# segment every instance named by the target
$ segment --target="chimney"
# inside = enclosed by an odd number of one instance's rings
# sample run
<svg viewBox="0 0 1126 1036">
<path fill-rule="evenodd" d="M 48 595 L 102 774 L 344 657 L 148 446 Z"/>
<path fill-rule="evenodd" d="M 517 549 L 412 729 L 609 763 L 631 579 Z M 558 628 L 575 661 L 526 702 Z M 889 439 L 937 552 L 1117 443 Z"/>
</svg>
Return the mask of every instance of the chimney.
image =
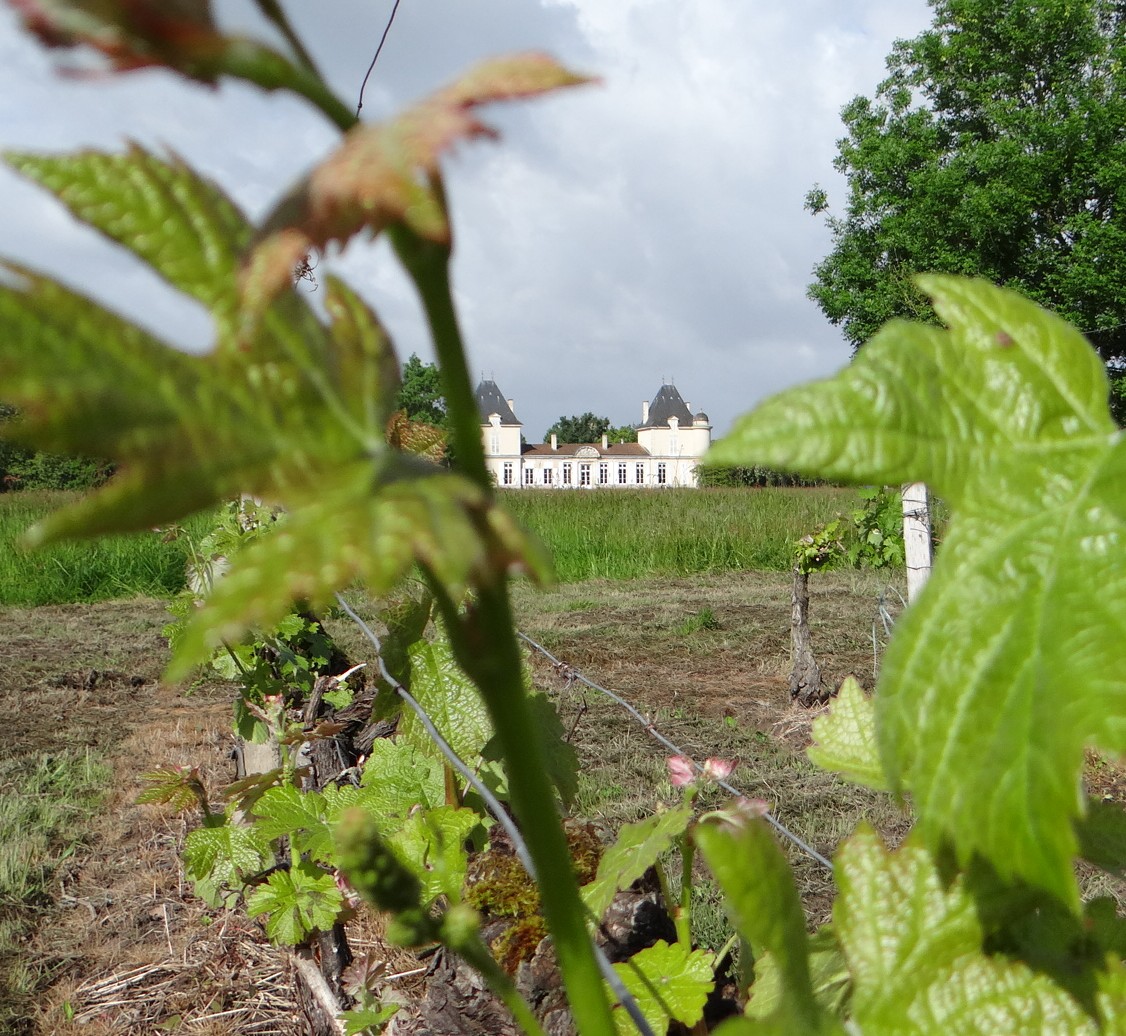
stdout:
<svg viewBox="0 0 1126 1036">
<path fill-rule="evenodd" d="M 694 411 L 693 410 L 691 402 L 690 401 L 685 403 L 686 407 L 686 408 L 690 413 Z"/>
<path fill-rule="evenodd" d="M 507 399 L 506 402 L 509 409 L 514 413 L 514 403 L 513 399 Z"/>
<path fill-rule="evenodd" d="M 642 403 L 642 419 L 641 423 L 643 426 L 647 424 L 649 419 L 649 401 L 645 399 Z"/>
<path fill-rule="evenodd" d="M 551 449 L 554 451 L 558 449 L 557 434 L 553 432 L 551 434 L 550 441 Z"/>
<path fill-rule="evenodd" d="M 607 450 L 609 445 L 608 440 L 608 434 L 603 432 L 602 437 L 602 449 Z"/>
</svg>

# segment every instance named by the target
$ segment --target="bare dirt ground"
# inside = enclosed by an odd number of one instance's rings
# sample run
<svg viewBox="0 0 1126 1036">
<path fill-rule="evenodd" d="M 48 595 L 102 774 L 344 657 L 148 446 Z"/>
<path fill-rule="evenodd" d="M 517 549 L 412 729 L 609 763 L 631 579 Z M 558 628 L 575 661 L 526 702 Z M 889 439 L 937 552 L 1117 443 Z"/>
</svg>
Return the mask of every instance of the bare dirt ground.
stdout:
<svg viewBox="0 0 1126 1036">
<path fill-rule="evenodd" d="M 3 722 L 0 757 L 87 746 L 111 760 L 115 776 L 109 799 L 76 853 L 58 871 L 54 896 L 25 952 L 42 979 L 25 1033 L 254 1033 L 287 1035 L 299 1032 L 288 955 L 269 946 L 257 924 L 238 912 L 212 911 L 195 899 L 180 875 L 179 856 L 188 823 L 154 807 L 138 806 L 139 774 L 166 763 L 199 765 L 212 789 L 231 780 L 230 689 L 211 682 L 180 690 L 159 682 L 168 651 L 160 632 L 166 618 L 163 602 L 137 600 L 105 604 L 0 611 L 0 705 Z M 787 683 L 789 587 L 788 576 L 750 573 L 712 577 L 576 584 L 541 594 L 517 588 L 519 622 L 526 633 L 574 668 L 631 700 L 660 730 L 695 756 L 724 755 L 741 759 L 733 779 L 742 790 L 771 801 L 777 815 L 825 854 L 863 817 L 896 838 L 907 824 L 885 798 L 844 785 L 805 762 L 811 714 L 790 704 Z M 616 706 L 565 677 L 542 657 L 532 656 L 536 681 L 553 693 L 582 760 L 579 807 L 583 815 L 612 825 L 644 814 L 667 789 L 663 750 Z M 883 579 L 827 572 L 811 585 L 814 645 L 831 684 L 853 672 L 872 685 L 874 625 Z M 832 890 L 828 875 L 796 849 L 791 855 L 812 923 L 827 918 Z M 701 942 L 722 938 L 718 902 L 700 904 Z M 364 658 L 361 642 L 348 628 L 333 629 L 353 658 Z M 378 926 L 370 923 L 350 936 L 361 946 L 378 942 Z M 1106 768 L 1107 787 L 1123 792 L 1119 770 Z M 406 957 L 391 967 L 411 971 Z"/>
</svg>

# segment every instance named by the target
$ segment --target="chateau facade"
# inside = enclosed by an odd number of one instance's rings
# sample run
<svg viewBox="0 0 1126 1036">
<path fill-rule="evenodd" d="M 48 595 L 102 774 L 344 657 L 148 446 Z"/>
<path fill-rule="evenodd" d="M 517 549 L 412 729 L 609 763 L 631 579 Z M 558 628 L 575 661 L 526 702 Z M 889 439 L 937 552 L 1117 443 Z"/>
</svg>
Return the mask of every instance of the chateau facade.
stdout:
<svg viewBox="0 0 1126 1036">
<path fill-rule="evenodd" d="M 504 397 L 493 380 L 481 380 L 476 391 L 487 465 L 496 484 L 504 488 L 610 489 L 615 488 L 691 487 L 697 486 L 696 466 L 710 445 L 712 426 L 706 412 L 693 413 L 674 385 L 663 384 L 651 402 L 643 402 L 636 443 L 610 443 L 604 434 L 601 444 L 559 443 L 553 434 L 550 443 L 522 444 L 522 424 L 515 415 L 513 401 Z"/>
</svg>

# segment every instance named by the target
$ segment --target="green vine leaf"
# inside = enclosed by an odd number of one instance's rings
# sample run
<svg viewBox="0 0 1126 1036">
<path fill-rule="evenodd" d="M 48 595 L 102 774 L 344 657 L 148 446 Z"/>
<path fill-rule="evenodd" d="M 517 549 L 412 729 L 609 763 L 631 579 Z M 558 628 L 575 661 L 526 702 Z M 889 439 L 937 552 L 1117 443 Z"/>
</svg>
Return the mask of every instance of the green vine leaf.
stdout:
<svg viewBox="0 0 1126 1036">
<path fill-rule="evenodd" d="M 834 925 L 853 977 L 852 1017 L 866 1036 L 948 1033 L 953 1034 L 1000 1033 L 1075 1036 L 1099 1031 L 1098 1026 L 1062 988 L 1022 963 L 982 953 L 982 930 L 973 899 L 958 878 L 947 888 L 926 848 L 913 836 L 896 852 L 887 851 L 876 833 L 864 825 L 840 848 L 835 863 L 840 896 L 834 908 Z"/>
<path fill-rule="evenodd" d="M 1081 854 L 1083 858 L 1105 870 L 1120 877 L 1126 874 L 1126 812 L 1117 804 L 1111 801 L 1089 801 L 1086 813 L 1078 828 Z"/>
<path fill-rule="evenodd" d="M 1079 786 L 1085 744 L 1120 754 L 1126 751 L 1126 687 L 1121 678 L 1121 643 L 1126 617 L 1126 445 L 1109 416 L 1104 364 L 1076 330 L 1017 295 L 980 282 L 930 275 L 919 280 L 950 330 L 893 321 L 836 378 L 777 396 L 743 419 L 709 458 L 713 463 L 758 463 L 801 470 L 807 474 L 879 484 L 925 480 L 952 506 L 952 521 L 927 589 L 900 621 L 882 668 L 876 703 L 878 740 L 885 771 L 894 788 L 910 790 L 929 845 L 951 841 L 963 866 L 978 853 L 1004 877 L 1037 885 L 1077 909 L 1078 893 L 1070 862 L 1078 844 L 1073 825 L 1084 808 Z"/>
<path fill-rule="evenodd" d="M 266 931 L 272 940 L 283 945 L 297 945 L 315 931 L 331 929 L 343 905 L 343 896 L 332 875 L 313 863 L 299 860 L 288 870 L 274 871 L 264 884 L 257 887 L 247 900 L 247 912 L 250 917 L 266 914 Z"/>
<path fill-rule="evenodd" d="M 196 894 L 213 906 L 219 905 L 224 889 L 242 889 L 245 878 L 272 865 L 274 858 L 268 840 L 252 826 L 225 823 L 217 826 L 204 826 L 189 833 L 185 841 L 183 856 L 185 876 L 194 882 Z"/>
<path fill-rule="evenodd" d="M 62 197 L 74 215 L 135 252 L 173 285 L 206 305 L 216 318 L 217 346 L 207 357 L 187 356 L 82 296 L 16 266 L 5 267 L 11 278 L 0 284 L 0 321 L 6 332 L 0 351 L 0 395 L 20 408 L 23 418 L 12 432 L 39 448 L 65 453 L 91 452 L 117 460 L 121 471 L 104 489 L 49 517 L 29 534 L 32 545 L 71 536 L 150 528 L 243 493 L 284 506 L 292 513 L 277 536 L 259 538 L 233 561 L 230 572 L 179 638 L 170 673 L 178 677 L 254 624 L 270 629 L 298 599 L 317 606 L 359 577 L 377 594 L 388 589 L 418 561 L 454 592 L 493 571 L 520 564 L 541 578 L 549 571 L 545 556 L 479 488 L 416 457 L 390 449 L 384 437 L 399 382 L 397 359 L 378 318 L 357 295 L 335 278 L 325 278 L 326 323 L 293 290 L 282 293 L 257 323 L 253 338 L 235 341 L 233 328 L 240 300 L 234 269 L 252 233 L 247 221 L 217 187 L 177 160 L 168 162 L 135 147 L 122 156 L 86 154 L 62 158 L 9 157 L 18 170 Z"/>
<path fill-rule="evenodd" d="M 169 670 L 170 678 L 182 678 L 199 661 L 252 626 L 270 627 L 298 600 L 317 608 L 331 604 L 334 592 L 362 579 L 372 594 L 385 593 L 406 576 L 417 560 L 456 595 L 496 570 L 518 565 L 545 581 L 549 570 L 546 554 L 481 490 L 466 479 L 407 456 L 390 454 L 345 465 L 321 477 L 316 498 L 301 495 L 300 504 L 277 531 L 249 545 L 234 561 L 183 634 Z"/>
<path fill-rule="evenodd" d="M 529 693 L 528 700 L 536 730 L 543 747 L 547 774 L 555 788 L 565 809 L 570 810 L 578 791 L 579 758 L 575 748 L 567 739 L 567 734 L 554 703 L 547 695 L 542 693 Z M 482 755 L 487 764 L 483 774 L 498 795 L 506 796 L 508 792 L 508 780 L 498 739 L 493 737 L 483 749 Z"/>
<path fill-rule="evenodd" d="M 460 901 L 468 860 L 465 844 L 472 831 L 480 825 L 481 818 L 474 810 L 444 806 L 412 813 L 396 834 L 389 839 L 390 844 L 407 866 L 415 872 L 421 883 L 423 906 L 444 894 L 452 904 Z"/>
<path fill-rule="evenodd" d="M 456 660 L 451 645 L 444 637 L 432 641 L 420 640 L 409 646 L 411 693 L 425 709 L 439 731 L 460 758 L 474 766 L 493 731 L 486 707 L 475 685 Z M 414 712 L 405 710 L 398 729 L 398 739 L 413 745 L 419 752 L 441 755 Z"/>
<path fill-rule="evenodd" d="M 809 967 L 815 1000 L 826 1014 L 833 1017 L 842 1017 L 851 991 L 851 981 L 846 960 L 829 925 L 825 925 L 809 938 Z M 784 1008 L 787 996 L 782 971 L 774 954 L 768 951 L 754 959 L 754 980 L 745 1012 L 747 1017 L 769 1022 L 777 1021 L 781 1027 L 786 1016 Z"/>
<path fill-rule="evenodd" d="M 313 861 L 330 864 L 333 858 L 333 831 L 326 818 L 327 807 L 325 797 L 316 791 L 303 792 L 291 785 L 267 790 L 254 805 L 255 825 L 263 837 L 272 840 L 289 837 L 293 856 L 306 855 Z"/>
<path fill-rule="evenodd" d="M 445 803 L 445 789 L 443 767 L 439 761 L 396 739 L 381 738 L 374 742 L 368 759 L 365 764 L 360 787 L 349 785 L 331 787 L 325 790 L 327 822 L 336 823 L 348 808 L 359 808 L 372 817 L 378 817 L 381 835 L 389 837 L 401 828 L 412 811 L 419 807 L 427 811 Z"/>
<path fill-rule="evenodd" d="M 622 825 L 614 844 L 607 848 L 600 859 L 595 879 L 582 889 L 583 899 L 593 914 L 601 918 L 618 891 L 628 888 L 636 881 L 684 834 L 692 818 L 691 806 L 683 803 L 654 814 L 640 821 Z"/>
<path fill-rule="evenodd" d="M 340 1019 L 344 1023 L 346 1036 L 368 1036 L 372 1033 L 379 1033 L 397 1012 L 401 1005 L 397 1004 L 388 1004 L 375 1007 L 365 1007 L 341 1012 Z"/>
<path fill-rule="evenodd" d="M 1104 1024 L 1104 1032 L 1122 1033 L 1126 1027 L 1126 967 L 1123 966 L 1120 953 L 1118 959 L 1110 961 L 1106 970 L 1098 973 L 1099 992 L 1097 998 L 1097 1005 Z M 1114 908 L 1109 908 L 1107 913 L 1112 913 Z"/>
<path fill-rule="evenodd" d="M 875 790 L 888 790 L 888 784 L 882 768 L 876 737 L 875 703 L 865 694 L 856 678 L 849 676 L 843 683 L 827 714 L 817 717 L 812 726 L 813 745 L 807 751 L 807 755 L 814 764 L 824 769 L 839 773 L 847 779 Z"/>
<path fill-rule="evenodd" d="M 613 966 L 623 983 L 633 996 L 653 1032 L 666 1032 L 672 1022 L 677 1021 L 690 1028 L 702 1019 L 704 1006 L 715 982 L 713 971 L 715 960 L 714 953 L 698 949 L 694 950 L 678 942 L 670 944 L 663 939 L 641 950 L 626 961 Z M 624 1008 L 618 1003 L 613 1010 L 618 1033 L 622 1036 L 631 1036 L 638 1031 Z"/>
<path fill-rule="evenodd" d="M 148 785 L 136 798 L 137 804 L 164 804 L 179 812 L 199 807 L 206 808 L 207 795 L 197 767 L 167 765 L 140 775 L 142 781 Z"/>
<path fill-rule="evenodd" d="M 76 217 L 135 254 L 173 287 L 206 306 L 217 320 L 220 341 L 230 338 L 238 305 L 237 276 L 239 262 L 252 237 L 252 229 L 245 217 L 217 186 L 198 175 L 176 155 L 165 160 L 132 143 L 122 155 L 89 151 L 68 156 L 6 152 L 5 161 L 24 177 L 52 192 Z"/>
<path fill-rule="evenodd" d="M 525 54 L 489 60 L 385 124 L 355 126 L 346 136 L 341 146 L 298 184 L 266 219 L 245 275 L 245 295 L 249 315 L 256 315 L 288 284 L 294 264 L 305 255 L 334 241 L 344 243 L 367 228 L 374 236 L 392 223 L 403 223 L 423 238 L 448 245 L 450 232 L 444 197 L 438 182 L 440 156 L 459 140 L 497 134 L 475 116 L 474 109 L 491 102 L 531 96 L 590 80 L 569 72 L 545 54 Z"/>
<path fill-rule="evenodd" d="M 423 637 L 433 611 L 433 598 L 429 590 L 405 595 L 400 599 L 383 607 L 377 615 L 388 631 L 382 639 L 382 660 L 391 677 L 409 690 L 411 678 L 410 647 Z"/>
</svg>

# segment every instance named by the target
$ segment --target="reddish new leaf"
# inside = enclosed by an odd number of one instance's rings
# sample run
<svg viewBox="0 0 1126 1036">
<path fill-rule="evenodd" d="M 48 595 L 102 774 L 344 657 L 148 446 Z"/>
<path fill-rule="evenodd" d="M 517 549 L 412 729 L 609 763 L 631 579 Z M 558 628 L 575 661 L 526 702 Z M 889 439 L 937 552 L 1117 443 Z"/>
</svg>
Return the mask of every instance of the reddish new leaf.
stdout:
<svg viewBox="0 0 1126 1036">
<path fill-rule="evenodd" d="M 302 64 L 295 64 L 288 57 L 254 40 L 222 34 L 212 19 L 210 0 L 8 0 L 21 17 L 24 27 L 48 47 L 59 49 L 90 48 L 104 55 L 112 71 L 125 72 L 161 66 L 211 86 L 223 75 L 246 79 L 266 90 L 288 89 L 308 99 L 342 130 L 354 125 L 355 117 L 319 77 L 298 41 L 292 39 Z"/>
<path fill-rule="evenodd" d="M 333 241 L 346 242 L 366 228 L 374 235 L 393 223 L 401 222 L 422 237 L 448 245 L 451 231 L 438 178 L 440 156 L 460 139 L 497 135 L 474 112 L 482 104 L 538 94 L 587 81 L 543 54 L 523 54 L 485 62 L 454 83 L 384 124 L 358 126 L 349 132 L 339 148 L 292 189 L 265 222 L 244 278 L 244 295 L 251 312 L 257 315 L 289 282 L 294 265 L 304 255 Z"/>
<path fill-rule="evenodd" d="M 49 48 L 92 47 L 106 56 L 115 71 L 129 71 L 152 66 L 168 66 L 206 82 L 213 82 L 218 73 L 218 64 L 227 43 L 213 22 L 209 0 L 21 0 L 9 0 L 21 16 L 24 26 Z"/>
<path fill-rule="evenodd" d="M 387 423 L 386 438 L 389 445 L 404 452 L 416 454 L 439 464 L 446 456 L 447 438 L 444 430 L 427 422 L 411 419 L 404 410 L 398 410 L 391 415 Z"/>
</svg>

